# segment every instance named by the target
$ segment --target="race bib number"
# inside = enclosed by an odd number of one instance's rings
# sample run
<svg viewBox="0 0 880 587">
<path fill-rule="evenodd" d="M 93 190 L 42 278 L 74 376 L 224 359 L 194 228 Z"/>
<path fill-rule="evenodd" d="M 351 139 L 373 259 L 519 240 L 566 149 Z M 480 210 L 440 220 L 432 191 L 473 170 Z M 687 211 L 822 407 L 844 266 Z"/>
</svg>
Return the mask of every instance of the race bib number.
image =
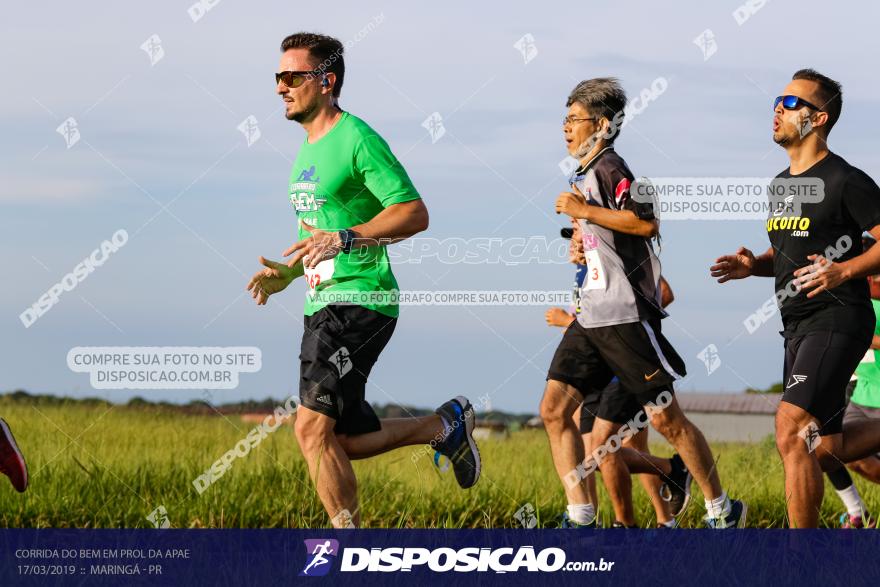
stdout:
<svg viewBox="0 0 880 587">
<path fill-rule="evenodd" d="M 599 245 L 599 238 L 592 234 L 584 234 L 582 238 L 583 245 L 585 250 L 594 250 L 598 249 Z"/>
<path fill-rule="evenodd" d="M 587 267 L 587 274 L 584 283 L 585 290 L 606 290 L 606 279 L 604 270 L 597 249 L 585 251 L 585 256 Z"/>
<path fill-rule="evenodd" d="M 328 259 L 321 262 L 314 268 L 305 268 L 304 273 L 307 282 L 309 294 L 314 295 L 317 286 L 323 282 L 327 282 L 332 278 L 334 271 L 334 259 Z"/>
</svg>

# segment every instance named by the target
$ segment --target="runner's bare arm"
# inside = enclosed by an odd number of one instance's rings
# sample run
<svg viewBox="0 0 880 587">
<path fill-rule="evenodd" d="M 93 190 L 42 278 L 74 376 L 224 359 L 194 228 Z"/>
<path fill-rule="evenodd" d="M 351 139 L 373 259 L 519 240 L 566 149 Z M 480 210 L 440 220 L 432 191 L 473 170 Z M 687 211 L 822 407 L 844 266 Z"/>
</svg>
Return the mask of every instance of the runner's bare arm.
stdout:
<svg viewBox="0 0 880 587">
<path fill-rule="evenodd" d="M 661 295 L 661 307 L 665 308 L 671 304 L 675 300 L 674 294 L 667 280 L 661 275 L 659 282 L 660 291 Z"/>
<path fill-rule="evenodd" d="M 428 211 L 421 198 L 388 206 L 366 223 L 349 227 L 356 234 L 351 246 L 354 249 L 382 244 L 386 245 L 402 241 L 428 228 Z M 312 235 L 297 242 L 282 253 L 283 257 L 291 257 L 287 264 L 292 267 L 299 263 L 304 263 L 307 268 L 314 268 L 322 261 L 335 257 L 342 250 L 342 242 L 338 230 L 328 231 L 318 229 L 301 221 L 302 227 Z"/>
<path fill-rule="evenodd" d="M 639 218 L 635 213 L 629 210 L 613 210 L 599 206 L 588 205 L 581 192 L 564 192 L 556 199 L 556 213 L 563 213 L 575 218 L 583 219 L 608 229 L 627 234 L 651 238 L 657 235 L 659 231 L 659 222 L 655 219 L 647 220 Z"/>
<path fill-rule="evenodd" d="M 582 218 L 592 223 L 614 231 L 649 238 L 655 237 L 659 231 L 659 221 L 655 219 L 647 220 L 638 218 L 635 213 L 629 210 L 613 210 L 598 206 L 585 205 L 585 209 Z"/>
<path fill-rule="evenodd" d="M 821 255 L 814 254 L 807 257 L 811 264 L 795 271 L 794 276 L 798 278 L 804 289 L 809 290 L 806 297 L 811 298 L 824 291 L 830 290 L 851 279 L 859 279 L 880 273 L 880 247 L 872 246 L 866 251 L 850 260 L 837 263 L 830 261 Z M 876 240 L 880 236 L 880 224 L 869 231 Z"/>
<path fill-rule="evenodd" d="M 429 224 L 429 218 L 428 211 L 422 199 L 417 199 L 410 201 L 390 205 L 366 223 L 350 227 L 357 234 L 352 247 L 368 246 L 381 241 L 383 245 L 399 242 L 427 229 Z"/>
<path fill-rule="evenodd" d="M 863 278 L 874 275 L 880 274 L 880 247 L 872 246 L 865 252 L 847 261 L 841 262 L 837 264 L 841 269 L 844 280 Z M 876 240 L 880 240 L 880 224 L 868 231 Z"/>
<path fill-rule="evenodd" d="M 549 326 L 561 327 L 565 328 L 569 326 L 576 320 L 576 316 L 562 308 L 556 307 L 547 310 L 545 314 L 545 320 Z"/>
<path fill-rule="evenodd" d="M 773 260 L 774 252 L 771 246 L 766 252 L 756 257 L 750 250 L 741 246 L 734 254 L 722 256 L 716 259 L 715 265 L 710 266 L 710 275 L 717 278 L 719 283 L 724 283 L 731 280 L 741 279 L 751 276 L 773 277 Z"/>
<path fill-rule="evenodd" d="M 271 295 L 282 291 L 296 278 L 304 275 L 304 269 L 301 262 L 291 267 L 285 264 L 269 260 L 261 256 L 258 261 L 265 267 L 253 275 L 246 288 L 257 302 L 257 305 L 265 305 Z"/>
<path fill-rule="evenodd" d="M 766 252 L 756 257 L 755 257 L 750 274 L 754 276 L 774 277 L 773 266 L 774 251 L 772 247 L 769 247 Z"/>
</svg>

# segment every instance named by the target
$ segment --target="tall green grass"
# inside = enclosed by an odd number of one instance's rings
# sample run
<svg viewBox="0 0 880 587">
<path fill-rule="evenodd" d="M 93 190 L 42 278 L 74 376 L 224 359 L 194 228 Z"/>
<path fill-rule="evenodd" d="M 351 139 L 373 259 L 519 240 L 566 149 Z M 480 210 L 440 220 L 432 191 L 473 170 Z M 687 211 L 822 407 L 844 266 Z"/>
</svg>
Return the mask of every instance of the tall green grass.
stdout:
<svg viewBox="0 0 880 587">
<path fill-rule="evenodd" d="M 284 527 L 325 527 L 330 524 L 315 494 L 290 426 L 281 426 L 246 457 L 235 460 L 231 469 L 199 496 L 191 482 L 255 427 L 234 417 L 184 415 L 170 410 L 144 407 L 69 405 L 30 405 L 0 400 L 0 415 L 9 422 L 28 461 L 32 482 L 26 494 L 17 494 L 5 480 L 0 478 L 0 527 L 65 527 L 88 528 L 152 527 L 145 517 L 158 506 L 165 506 L 172 527 Z M 535 508 L 542 527 L 554 527 L 565 504 L 561 485 L 553 469 L 544 432 L 529 430 L 513 433 L 508 439 L 482 441 L 483 475 L 475 489 L 459 490 L 451 470 L 442 474 L 434 465 L 430 454 L 415 446 L 354 464 L 359 482 L 362 521 L 365 527 L 476 527 L 483 528 L 518 527 L 513 514 L 527 502 Z M 785 526 L 782 468 L 771 439 L 759 444 L 715 444 L 713 448 L 726 491 L 749 502 L 749 526 L 776 527 Z M 639 483 L 633 480 L 634 504 L 640 526 L 654 526 L 653 510 Z M 834 525 L 842 507 L 828 484 L 821 518 L 828 525 Z M 685 527 L 700 527 L 702 497 L 694 484 L 694 502 L 682 520 Z M 859 479 L 858 486 L 872 510 L 880 512 L 880 491 Z M 602 491 L 600 515 L 610 525 L 611 505 Z M 652 443 L 652 449 L 663 455 L 672 454 L 667 444 Z"/>
</svg>

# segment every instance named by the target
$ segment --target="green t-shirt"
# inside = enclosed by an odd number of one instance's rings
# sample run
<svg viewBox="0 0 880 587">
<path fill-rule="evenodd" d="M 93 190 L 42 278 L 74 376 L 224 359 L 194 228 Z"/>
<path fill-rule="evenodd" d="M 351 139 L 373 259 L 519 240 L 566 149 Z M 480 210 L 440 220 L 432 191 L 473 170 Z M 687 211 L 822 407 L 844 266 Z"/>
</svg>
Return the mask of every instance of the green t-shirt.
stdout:
<svg viewBox="0 0 880 587">
<path fill-rule="evenodd" d="M 880 408 L 880 367 L 878 351 L 871 349 L 856 369 L 857 383 L 851 401 L 860 405 L 872 408 Z M 875 326 L 875 335 L 880 335 L 880 301 L 871 299 L 877 322 Z"/>
<path fill-rule="evenodd" d="M 298 221 L 298 240 L 311 235 L 301 225 L 300 221 L 325 231 L 343 230 L 369 221 L 389 205 L 415 200 L 420 197 L 404 169 L 381 136 L 356 116 L 344 111 L 341 117 L 327 134 L 314 143 L 305 140 L 297 155 L 290 177 L 289 197 L 296 210 Z M 376 245 L 353 250 L 348 254 L 340 252 L 335 258 L 323 261 L 315 269 L 306 271 L 307 293 L 304 312 L 308 317 L 330 303 L 353 303 L 392 317 L 398 317 L 399 310 L 393 295 L 398 287 L 390 266 L 386 247 Z"/>
</svg>

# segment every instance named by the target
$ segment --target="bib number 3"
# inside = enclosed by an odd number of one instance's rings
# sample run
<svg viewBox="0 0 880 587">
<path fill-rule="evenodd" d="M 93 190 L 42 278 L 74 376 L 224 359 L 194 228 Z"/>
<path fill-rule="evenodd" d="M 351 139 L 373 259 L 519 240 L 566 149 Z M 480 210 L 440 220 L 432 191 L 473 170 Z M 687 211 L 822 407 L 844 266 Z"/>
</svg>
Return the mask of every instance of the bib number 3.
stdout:
<svg viewBox="0 0 880 587">
<path fill-rule="evenodd" d="M 606 290 L 606 277 L 599 255 L 598 250 L 594 249 L 585 251 L 585 256 L 587 267 L 588 267 L 584 287 L 589 290 Z"/>
</svg>

